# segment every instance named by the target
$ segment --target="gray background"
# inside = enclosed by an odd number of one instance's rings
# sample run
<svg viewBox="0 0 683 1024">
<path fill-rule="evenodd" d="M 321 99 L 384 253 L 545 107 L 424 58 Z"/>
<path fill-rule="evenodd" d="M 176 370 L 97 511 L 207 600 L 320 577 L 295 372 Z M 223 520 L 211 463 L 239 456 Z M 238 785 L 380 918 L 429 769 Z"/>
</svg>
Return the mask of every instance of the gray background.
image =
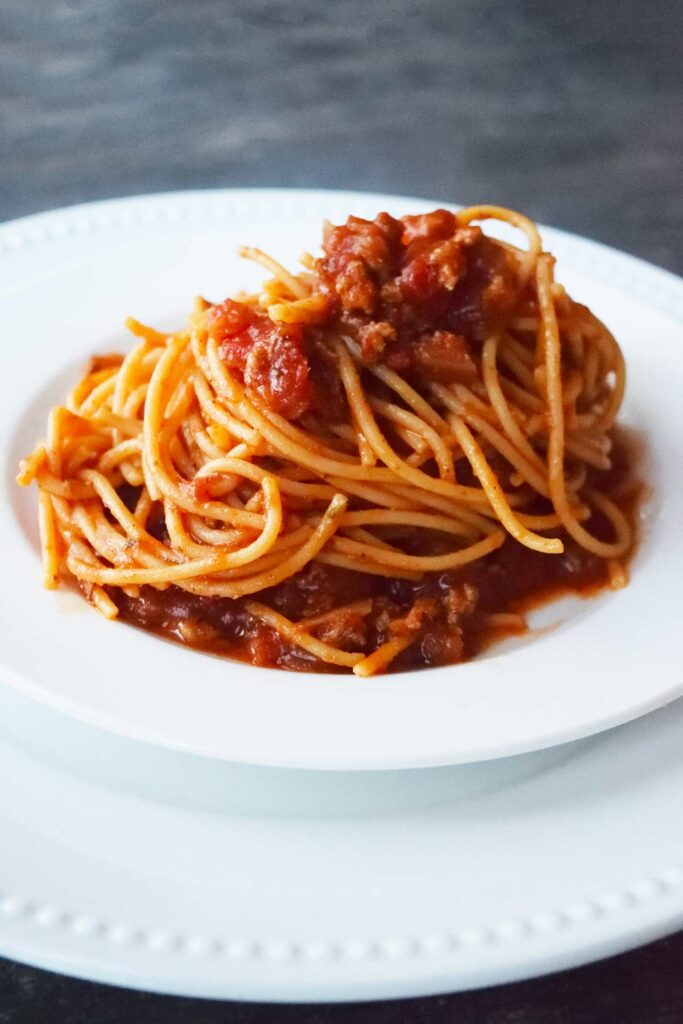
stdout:
<svg viewBox="0 0 683 1024">
<path fill-rule="evenodd" d="M 538 219 L 613 244 L 679 272 L 683 268 L 681 166 L 683 1 L 677 0 L 547 0 L 289 0 L 166 0 L 0 0 L 0 220 L 90 199 L 176 188 L 263 185 L 338 187 L 415 194 L 453 202 L 493 201 L 522 209 Z M 6 962 L 0 965 L 0 1024 L 91 1024 L 163 1022 L 331 1022 L 458 1021 L 464 1024 L 676 1024 L 683 1019 L 682 935 L 626 956 L 552 978 L 452 997 L 370 1007 L 292 1008 L 201 1003 L 137 994 L 65 979 Z"/>
<path fill-rule="evenodd" d="M 566 0 L 560 3 L 523 0 L 291 0 L 280 4 L 269 0 L 2 0 L 0 33 L 1 159 L 3 183 L 0 219 L 99 197 L 186 187 L 253 185 L 323 186 L 399 192 L 467 203 L 488 199 L 521 208 L 541 220 L 618 245 L 668 267 L 679 269 L 681 115 L 680 46 L 683 18 L 680 0 Z"/>
</svg>

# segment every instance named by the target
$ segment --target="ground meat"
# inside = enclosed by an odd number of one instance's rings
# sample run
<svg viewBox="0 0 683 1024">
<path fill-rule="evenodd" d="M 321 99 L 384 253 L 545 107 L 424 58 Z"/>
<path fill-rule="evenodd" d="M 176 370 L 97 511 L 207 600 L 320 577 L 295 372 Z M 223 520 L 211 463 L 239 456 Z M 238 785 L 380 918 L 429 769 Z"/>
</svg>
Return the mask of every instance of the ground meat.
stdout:
<svg viewBox="0 0 683 1024">
<path fill-rule="evenodd" d="M 303 328 L 299 325 L 288 325 L 272 324 L 255 343 L 248 355 L 244 372 L 244 383 L 252 390 L 260 394 L 272 410 L 289 419 L 297 419 L 305 413 L 310 406 L 311 392 L 309 381 L 309 366 L 303 351 Z"/>
<path fill-rule="evenodd" d="M 458 626 L 447 632 L 442 630 L 428 632 L 423 638 L 419 650 L 419 654 L 422 664 L 426 667 L 436 666 L 446 664 L 455 664 L 466 659 L 466 651 L 462 628 Z"/>
<path fill-rule="evenodd" d="M 470 583 L 448 586 L 444 598 L 444 603 L 447 624 L 452 627 L 457 626 L 465 614 L 471 614 L 475 611 L 479 595 L 475 586 Z"/>
<path fill-rule="evenodd" d="M 422 376 L 434 381 L 445 383 L 459 382 L 467 384 L 473 382 L 478 376 L 477 366 L 471 355 L 466 341 L 463 336 L 447 331 L 439 330 L 434 332 L 421 334 L 416 339 L 403 341 L 391 347 L 385 358 L 386 365 L 400 372 L 418 372 Z"/>
<path fill-rule="evenodd" d="M 372 221 L 351 216 L 343 226 L 325 225 L 322 258 L 315 262 L 317 295 L 327 303 L 314 323 L 274 323 L 266 313 L 229 299 L 205 311 L 206 331 L 218 342 L 220 357 L 272 410 L 293 421 L 310 411 L 338 421 L 348 421 L 348 409 L 328 341 L 330 333 L 350 335 L 359 342 L 366 363 L 384 363 L 404 376 L 416 386 L 432 381 L 471 383 L 476 378 L 479 343 L 509 311 L 518 292 L 514 268 L 505 250 L 485 237 L 478 227 L 458 227 L 456 217 L 444 209 L 398 220 L 383 212 Z"/>
<path fill-rule="evenodd" d="M 323 280 L 337 297 L 346 311 L 357 311 L 370 315 L 376 307 L 382 282 L 391 276 L 404 228 L 401 222 L 382 212 L 373 222 L 350 216 L 344 225 L 336 227 L 326 222 L 323 234 L 324 259 L 318 262 L 318 270 Z"/>
<path fill-rule="evenodd" d="M 435 598 L 422 596 L 416 599 L 406 614 L 391 621 L 389 625 L 389 631 L 392 636 L 400 637 L 415 634 L 420 632 L 435 619 L 439 611 L 439 603 Z"/>
<path fill-rule="evenodd" d="M 443 209 L 438 209 L 429 213 L 402 217 L 403 228 L 402 241 L 404 245 L 408 246 L 417 239 L 437 240 L 450 238 L 456 231 L 456 219 L 452 213 Z"/>
<path fill-rule="evenodd" d="M 110 592 L 123 616 L 147 629 L 159 631 L 182 637 L 179 628 L 180 623 L 196 623 L 211 626 L 224 641 L 236 641 L 245 636 L 250 621 L 242 603 L 222 598 L 210 598 L 191 594 L 173 586 L 161 591 L 149 586 L 142 586 L 138 597 L 132 597 L 113 587 Z"/>
<path fill-rule="evenodd" d="M 372 222 L 353 217 L 340 227 L 326 226 L 323 244 L 324 256 L 315 264 L 321 286 L 333 299 L 329 316 L 336 326 L 359 341 L 365 361 L 383 362 L 417 384 L 429 380 L 472 382 L 477 373 L 476 357 L 481 340 L 507 315 L 519 293 L 514 266 L 505 250 L 485 237 L 478 227 L 458 227 L 455 216 L 444 210 L 398 220 L 382 213 Z"/>
<path fill-rule="evenodd" d="M 325 565 L 317 562 L 312 562 L 298 574 L 275 587 L 264 591 L 259 599 L 294 621 L 324 613 L 337 607 L 380 594 L 383 590 L 381 578 L 348 570 Z"/>
<path fill-rule="evenodd" d="M 606 585 L 605 562 L 566 539 L 566 554 L 552 558 L 530 550 L 509 539 L 495 554 L 456 570 L 426 576 L 418 581 L 378 577 L 313 562 L 297 575 L 259 594 L 259 600 L 294 621 L 341 609 L 311 631 L 332 646 L 369 653 L 393 637 L 410 635 L 413 643 L 393 661 L 390 672 L 459 662 L 473 657 L 481 648 L 486 634 L 481 629 L 489 613 L 515 610 L 530 600 L 538 601 L 565 590 L 579 592 Z M 301 671 L 338 671 L 289 643 L 246 610 L 247 599 L 210 598 L 193 595 L 173 586 L 161 591 L 143 585 L 136 599 L 113 587 L 108 591 L 125 619 L 148 630 L 158 632 L 197 647 L 262 666 L 273 666 Z M 367 598 L 371 600 L 369 613 L 340 607 Z"/>
<path fill-rule="evenodd" d="M 326 643 L 344 650 L 355 651 L 366 650 L 368 646 L 368 629 L 367 616 L 363 613 L 356 610 L 342 608 L 323 623 L 311 631 L 319 638 Z"/>
<path fill-rule="evenodd" d="M 407 301 L 415 300 L 422 303 L 443 291 L 452 292 L 465 273 L 467 268 L 463 247 L 455 237 L 442 241 L 434 241 L 424 238 L 417 239 L 408 246 L 403 260 L 399 278 L 402 297 Z"/>
<path fill-rule="evenodd" d="M 311 403 L 312 393 L 309 378 L 310 368 L 304 349 L 304 329 L 302 325 L 274 323 L 266 314 L 257 313 L 241 303 L 228 300 L 207 310 L 206 319 L 208 334 L 218 342 L 220 355 L 227 366 L 238 371 L 247 387 L 258 393 L 270 408 L 289 419 L 297 419 L 306 412 Z"/>
<path fill-rule="evenodd" d="M 371 321 L 359 328 L 359 337 L 363 358 L 366 363 L 375 363 L 381 360 L 387 343 L 396 340 L 397 333 L 395 327 L 385 321 Z M 393 353 L 396 346 L 392 346 Z"/>
<path fill-rule="evenodd" d="M 248 632 L 245 645 L 245 649 L 250 663 L 259 666 L 266 667 L 279 664 L 283 653 L 283 641 L 276 632 L 259 622 L 254 622 Z"/>
</svg>

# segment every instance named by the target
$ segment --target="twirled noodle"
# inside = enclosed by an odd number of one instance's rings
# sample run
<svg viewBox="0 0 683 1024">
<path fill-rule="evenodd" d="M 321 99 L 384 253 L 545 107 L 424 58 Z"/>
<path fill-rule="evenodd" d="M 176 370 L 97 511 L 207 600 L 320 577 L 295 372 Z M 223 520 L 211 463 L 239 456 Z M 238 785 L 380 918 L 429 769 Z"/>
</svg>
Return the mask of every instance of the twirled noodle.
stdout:
<svg viewBox="0 0 683 1024">
<path fill-rule="evenodd" d="M 315 563 L 409 584 L 492 557 L 508 538 L 550 558 L 562 553 L 567 538 L 606 562 L 612 586 L 626 585 L 624 559 L 633 546 L 632 527 L 615 497 L 600 490 L 599 475 L 612 467 L 610 434 L 624 394 L 624 358 L 608 329 L 553 282 L 553 258 L 543 252 L 537 227 L 525 216 L 494 206 L 476 206 L 449 216 L 466 252 L 475 221 L 500 220 L 524 233 L 526 249 L 499 242 L 493 256 L 513 269 L 515 295 L 504 320 L 489 324 L 470 346 L 470 379 L 420 379 L 369 355 L 352 321 L 336 319 L 313 257 L 305 257 L 306 272 L 294 275 L 257 248 L 241 251 L 274 275 L 259 294 L 242 296 L 240 308 L 283 338 L 288 327 L 313 331 L 343 397 L 343 414 L 324 408 L 287 416 L 228 359 L 210 327 L 213 306 L 198 299 L 186 330 L 168 335 L 129 318 L 127 325 L 137 342 L 126 355 L 96 358 L 65 403 L 51 410 L 46 437 L 22 463 L 17 481 L 40 487 L 39 522 L 46 588 L 56 587 L 61 574 L 71 575 L 107 618 L 117 616 L 117 591 L 136 601 L 144 588 L 164 592 L 169 586 L 204 599 L 235 601 L 279 587 Z M 384 670 L 419 638 L 419 600 L 412 620 L 379 633 L 374 650 L 345 650 L 343 635 L 331 641 L 313 635 L 348 616 L 370 616 L 374 599 L 362 598 L 297 622 L 261 600 L 244 603 L 248 615 L 315 659 L 365 676 Z M 492 628 L 520 628 L 520 613 L 504 609 L 484 617 Z M 379 324 L 381 337 L 392 337 L 393 325 Z M 592 528 L 596 514 L 604 524 L 598 536 Z"/>
</svg>

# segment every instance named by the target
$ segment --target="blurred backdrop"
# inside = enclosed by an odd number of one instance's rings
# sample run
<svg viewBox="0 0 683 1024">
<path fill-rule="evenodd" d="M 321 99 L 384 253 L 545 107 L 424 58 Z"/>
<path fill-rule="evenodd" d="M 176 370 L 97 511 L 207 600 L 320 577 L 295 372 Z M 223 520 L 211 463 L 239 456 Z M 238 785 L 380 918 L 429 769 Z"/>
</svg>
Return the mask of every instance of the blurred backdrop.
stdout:
<svg viewBox="0 0 683 1024">
<path fill-rule="evenodd" d="M 321 186 L 397 192 L 462 203 L 490 201 L 524 209 L 538 219 L 617 245 L 672 269 L 681 270 L 681 49 L 683 5 L 679 0 L 547 0 L 155 0 L 0 0 L 1 220 L 60 205 L 117 195 L 191 187 L 240 186 Z"/>
</svg>

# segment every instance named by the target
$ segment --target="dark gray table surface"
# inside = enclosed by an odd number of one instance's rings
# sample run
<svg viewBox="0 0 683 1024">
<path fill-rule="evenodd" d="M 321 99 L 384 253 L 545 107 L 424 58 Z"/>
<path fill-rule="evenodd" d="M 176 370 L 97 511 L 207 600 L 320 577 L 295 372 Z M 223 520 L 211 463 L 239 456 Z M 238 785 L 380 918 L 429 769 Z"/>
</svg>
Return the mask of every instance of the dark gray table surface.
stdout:
<svg viewBox="0 0 683 1024">
<path fill-rule="evenodd" d="M 0 0 L 0 220 L 91 199 L 158 190 L 236 185 L 337 187 L 415 194 L 445 201 L 492 201 L 522 209 L 541 221 L 596 238 L 676 271 L 683 269 L 681 174 L 683 4 L 678 0 L 547 0 L 289 0 Z M 544 979 L 443 998 L 347 1007 L 275 1007 L 212 1003 L 141 994 L 72 980 L 8 962 L 0 963 L 0 1024 L 104 1024 L 110 1022 L 268 1022 L 454 1021 L 470 1024 L 677 1024 L 683 1020 L 683 934 L 618 958 Z"/>
</svg>

